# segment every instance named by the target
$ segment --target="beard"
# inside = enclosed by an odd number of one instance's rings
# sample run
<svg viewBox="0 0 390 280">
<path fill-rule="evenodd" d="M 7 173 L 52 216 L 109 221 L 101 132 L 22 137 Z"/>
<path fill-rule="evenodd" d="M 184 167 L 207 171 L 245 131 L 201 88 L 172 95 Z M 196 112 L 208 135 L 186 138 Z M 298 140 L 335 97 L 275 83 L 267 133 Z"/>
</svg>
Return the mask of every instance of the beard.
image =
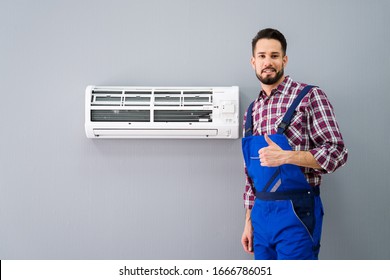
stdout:
<svg viewBox="0 0 390 280">
<path fill-rule="evenodd" d="M 273 77 L 268 77 L 268 76 L 264 78 L 260 75 L 256 73 L 257 78 L 261 81 L 260 82 L 266 85 L 272 85 L 278 82 L 280 79 L 284 74 L 284 68 L 283 68 L 279 71 L 275 73 L 277 74 Z"/>
</svg>

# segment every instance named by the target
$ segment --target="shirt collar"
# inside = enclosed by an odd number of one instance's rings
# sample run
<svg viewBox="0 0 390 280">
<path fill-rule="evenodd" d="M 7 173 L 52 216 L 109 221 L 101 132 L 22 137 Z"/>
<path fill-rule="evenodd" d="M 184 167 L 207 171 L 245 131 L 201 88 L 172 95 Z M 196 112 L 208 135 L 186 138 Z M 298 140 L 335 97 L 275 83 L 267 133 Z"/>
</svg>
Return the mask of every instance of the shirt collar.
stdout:
<svg viewBox="0 0 390 280">
<path fill-rule="evenodd" d="M 289 86 L 292 82 L 292 80 L 289 76 L 285 76 L 284 80 L 275 88 L 271 91 L 271 96 L 274 95 L 279 94 L 283 95 L 288 93 L 288 88 Z M 260 99 L 264 99 L 268 97 L 264 91 L 265 90 L 261 90 L 258 98 Z"/>
</svg>

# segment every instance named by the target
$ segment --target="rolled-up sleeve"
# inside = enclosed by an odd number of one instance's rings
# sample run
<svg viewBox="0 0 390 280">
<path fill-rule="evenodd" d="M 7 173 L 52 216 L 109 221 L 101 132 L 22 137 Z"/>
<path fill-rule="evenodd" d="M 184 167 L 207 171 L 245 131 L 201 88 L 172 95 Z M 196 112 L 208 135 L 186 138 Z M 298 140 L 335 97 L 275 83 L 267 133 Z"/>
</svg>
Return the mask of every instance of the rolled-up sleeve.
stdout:
<svg viewBox="0 0 390 280">
<path fill-rule="evenodd" d="M 313 89 L 313 94 L 311 95 L 310 108 L 310 123 L 309 127 L 310 139 L 315 148 L 309 150 L 311 153 L 322 168 L 314 172 L 322 173 L 331 173 L 346 163 L 348 156 L 348 151 L 344 144 L 344 141 L 340 132 L 338 124 L 336 120 L 333 108 L 324 92 L 319 89 Z"/>
<path fill-rule="evenodd" d="M 244 168 L 246 180 L 245 185 L 245 190 L 243 196 L 244 204 L 244 208 L 248 209 L 252 209 L 255 199 L 255 190 L 253 186 L 253 183 L 247 172 L 247 169 L 244 161 Z M 244 116 L 243 123 L 243 137 L 245 137 L 245 124 L 247 116 L 247 111 Z"/>
<path fill-rule="evenodd" d="M 246 182 L 245 187 L 245 191 L 243 195 L 244 203 L 244 208 L 248 209 L 252 209 L 255 199 L 255 192 L 251 178 L 249 177 L 247 173 L 247 169 L 245 167 Z"/>
</svg>

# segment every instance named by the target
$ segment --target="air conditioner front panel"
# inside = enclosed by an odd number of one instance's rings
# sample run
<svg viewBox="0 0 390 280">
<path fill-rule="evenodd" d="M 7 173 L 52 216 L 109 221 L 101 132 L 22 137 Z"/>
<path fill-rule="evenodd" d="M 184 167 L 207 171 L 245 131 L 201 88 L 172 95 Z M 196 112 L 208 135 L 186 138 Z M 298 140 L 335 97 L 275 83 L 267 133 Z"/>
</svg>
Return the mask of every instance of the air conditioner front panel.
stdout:
<svg viewBox="0 0 390 280">
<path fill-rule="evenodd" d="M 88 86 L 86 90 L 85 107 L 85 126 L 87 137 L 92 138 L 208 138 L 235 139 L 239 137 L 239 110 L 238 87 L 115 87 L 108 87 Z"/>
</svg>

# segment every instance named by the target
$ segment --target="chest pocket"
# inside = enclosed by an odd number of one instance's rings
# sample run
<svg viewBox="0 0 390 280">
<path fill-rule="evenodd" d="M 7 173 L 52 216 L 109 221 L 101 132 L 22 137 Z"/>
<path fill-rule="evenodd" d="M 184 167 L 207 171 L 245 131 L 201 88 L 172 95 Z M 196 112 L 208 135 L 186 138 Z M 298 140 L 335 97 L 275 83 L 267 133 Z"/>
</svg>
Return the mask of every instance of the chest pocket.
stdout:
<svg viewBox="0 0 390 280">
<path fill-rule="evenodd" d="M 292 119 L 290 124 L 287 129 L 286 128 L 285 134 L 291 143 L 295 146 L 297 146 L 301 144 L 303 139 L 302 136 L 304 132 L 304 128 L 305 116 L 303 112 L 296 111 Z"/>
<path fill-rule="evenodd" d="M 279 114 L 281 115 L 275 115 L 269 118 L 263 118 L 255 128 L 258 133 L 258 135 L 264 135 L 266 132 L 268 135 L 275 134 L 276 134 L 278 126 L 281 122 L 283 118 L 284 114 Z"/>
</svg>

